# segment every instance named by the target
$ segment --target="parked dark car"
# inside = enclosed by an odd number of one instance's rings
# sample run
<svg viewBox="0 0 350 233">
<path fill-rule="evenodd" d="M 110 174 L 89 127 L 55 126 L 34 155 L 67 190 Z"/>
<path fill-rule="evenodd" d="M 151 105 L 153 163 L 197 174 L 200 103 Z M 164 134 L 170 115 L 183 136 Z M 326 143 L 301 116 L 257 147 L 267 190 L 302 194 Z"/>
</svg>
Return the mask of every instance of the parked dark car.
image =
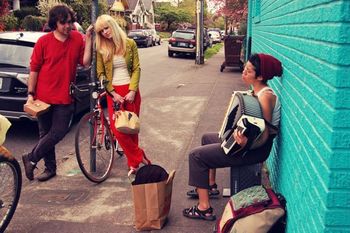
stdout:
<svg viewBox="0 0 350 233">
<path fill-rule="evenodd" d="M 27 99 L 27 83 L 29 75 L 29 71 L 30 58 L 35 44 L 40 37 L 47 33 L 43 32 L 4 32 L 0 34 L 0 114 L 12 120 L 19 120 L 24 118 L 32 120 L 35 120 L 23 111 L 23 106 Z M 77 86 L 89 82 L 90 76 L 90 68 L 86 68 L 81 66 L 82 67 L 78 67 L 76 80 Z M 75 101 L 75 115 L 89 108 L 89 92 L 81 94 L 80 101 Z"/>
<path fill-rule="evenodd" d="M 136 29 L 138 30 L 133 30 L 129 31 L 128 36 L 128 37 L 132 39 L 136 42 L 137 46 L 141 46 L 146 47 L 153 46 L 152 35 L 145 30 L 141 29 Z"/>
</svg>

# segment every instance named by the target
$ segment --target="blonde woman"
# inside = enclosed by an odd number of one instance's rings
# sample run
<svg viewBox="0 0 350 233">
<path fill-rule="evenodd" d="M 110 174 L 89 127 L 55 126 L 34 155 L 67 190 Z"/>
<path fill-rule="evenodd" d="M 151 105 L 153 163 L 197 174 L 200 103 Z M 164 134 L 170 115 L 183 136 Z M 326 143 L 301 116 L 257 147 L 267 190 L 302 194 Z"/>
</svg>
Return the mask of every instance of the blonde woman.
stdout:
<svg viewBox="0 0 350 233">
<path fill-rule="evenodd" d="M 130 169 L 128 175 L 134 174 L 141 163 L 148 164 L 150 163 L 145 154 L 138 144 L 138 134 L 125 134 L 117 131 L 114 125 L 115 121 L 114 117 L 113 102 L 123 105 L 125 110 L 132 111 L 139 115 L 141 102 L 141 98 L 139 90 L 140 70 L 140 66 L 136 42 L 131 39 L 127 38 L 126 34 L 112 17 L 108 15 L 102 15 L 97 18 L 95 26 L 96 36 L 97 64 L 97 75 L 100 80 L 104 79 L 108 81 L 106 85 L 106 90 L 109 94 L 107 97 L 107 102 L 109 117 L 111 121 L 111 128 L 126 156 L 128 165 Z"/>
</svg>

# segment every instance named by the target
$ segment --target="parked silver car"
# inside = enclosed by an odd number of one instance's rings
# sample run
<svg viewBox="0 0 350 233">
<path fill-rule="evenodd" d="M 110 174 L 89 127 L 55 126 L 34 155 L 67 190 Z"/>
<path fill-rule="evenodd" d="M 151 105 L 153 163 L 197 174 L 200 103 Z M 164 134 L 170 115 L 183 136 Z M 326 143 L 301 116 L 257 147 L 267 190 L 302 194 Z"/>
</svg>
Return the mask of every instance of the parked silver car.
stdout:
<svg viewBox="0 0 350 233">
<path fill-rule="evenodd" d="M 152 36 L 152 41 L 154 46 L 158 44 L 159 46 L 161 43 L 161 39 L 159 35 L 157 33 L 155 29 L 147 29 L 147 30 Z"/>
<path fill-rule="evenodd" d="M 170 37 L 169 41 L 168 50 L 168 56 L 172 58 L 174 54 L 187 54 L 192 56 L 195 57 L 196 47 L 195 32 L 192 30 L 177 30 L 172 33 L 171 39 Z"/>
<path fill-rule="evenodd" d="M 213 43 L 215 44 L 216 43 L 220 43 L 221 41 L 221 36 L 219 32 L 217 31 L 208 31 L 208 33 L 210 37 L 211 38 Z"/>
</svg>

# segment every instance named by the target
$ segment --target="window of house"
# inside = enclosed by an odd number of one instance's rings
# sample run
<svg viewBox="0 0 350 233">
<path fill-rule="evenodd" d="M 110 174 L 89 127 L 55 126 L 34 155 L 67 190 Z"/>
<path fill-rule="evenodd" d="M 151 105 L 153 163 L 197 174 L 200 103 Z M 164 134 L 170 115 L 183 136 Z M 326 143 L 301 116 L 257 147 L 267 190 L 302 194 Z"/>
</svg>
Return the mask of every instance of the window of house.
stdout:
<svg viewBox="0 0 350 233">
<path fill-rule="evenodd" d="M 261 6 L 261 0 L 252 0 L 252 9 L 253 7 L 252 12 L 253 21 L 254 23 L 258 23 L 260 22 Z"/>
</svg>

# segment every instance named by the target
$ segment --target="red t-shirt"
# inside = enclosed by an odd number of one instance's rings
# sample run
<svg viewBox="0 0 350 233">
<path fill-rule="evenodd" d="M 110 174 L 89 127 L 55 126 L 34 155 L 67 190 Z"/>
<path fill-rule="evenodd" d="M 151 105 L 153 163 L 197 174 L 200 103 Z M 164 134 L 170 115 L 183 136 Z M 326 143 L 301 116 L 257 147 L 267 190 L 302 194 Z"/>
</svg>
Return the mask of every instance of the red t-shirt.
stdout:
<svg viewBox="0 0 350 233">
<path fill-rule="evenodd" d="M 70 104 L 72 100 L 69 94 L 69 88 L 70 82 L 75 81 L 77 64 L 83 64 L 84 44 L 83 39 L 79 32 L 71 31 L 69 36 L 63 43 L 55 38 L 53 32 L 51 32 L 41 37 L 36 43 L 31 57 L 30 66 L 31 71 L 38 72 L 38 78 L 35 92 L 38 99 L 50 104 Z"/>
</svg>

